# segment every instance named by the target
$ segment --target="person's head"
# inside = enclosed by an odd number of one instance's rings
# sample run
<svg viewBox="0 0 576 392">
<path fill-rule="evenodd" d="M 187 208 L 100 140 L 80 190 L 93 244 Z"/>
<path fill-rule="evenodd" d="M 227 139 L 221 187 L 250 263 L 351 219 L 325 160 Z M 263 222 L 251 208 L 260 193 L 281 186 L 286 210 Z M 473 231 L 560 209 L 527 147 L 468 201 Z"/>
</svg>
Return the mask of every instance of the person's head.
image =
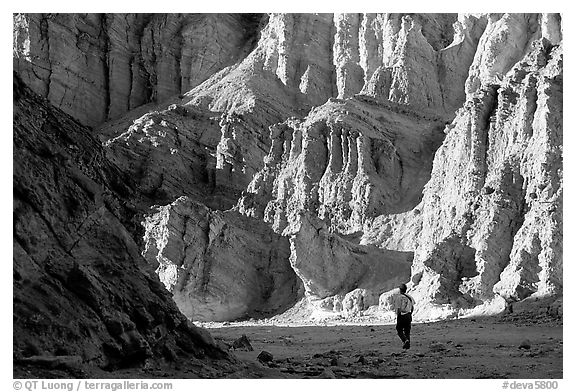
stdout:
<svg viewBox="0 0 576 392">
<path fill-rule="evenodd" d="M 400 293 L 404 294 L 405 292 L 406 294 L 407 288 L 406 284 L 401 284 L 399 287 Z"/>
</svg>

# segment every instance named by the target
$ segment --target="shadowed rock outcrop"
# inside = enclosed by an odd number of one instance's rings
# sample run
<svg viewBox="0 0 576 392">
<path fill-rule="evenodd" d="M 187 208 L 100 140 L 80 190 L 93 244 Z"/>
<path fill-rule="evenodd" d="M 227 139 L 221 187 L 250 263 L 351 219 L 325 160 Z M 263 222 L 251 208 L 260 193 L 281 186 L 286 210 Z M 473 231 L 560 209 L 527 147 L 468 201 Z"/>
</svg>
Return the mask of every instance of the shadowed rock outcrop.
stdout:
<svg viewBox="0 0 576 392">
<path fill-rule="evenodd" d="M 13 200 L 14 204 L 13 313 L 13 351 L 17 366 L 25 358 L 36 356 L 77 356 L 77 362 L 112 370 L 121 367 L 141 365 L 148 361 L 162 362 L 180 359 L 197 364 L 199 373 L 216 369 L 232 371 L 234 366 L 225 353 L 216 347 L 208 333 L 192 325 L 180 312 L 154 273 L 142 257 L 133 236 L 136 226 L 133 207 L 130 202 L 133 192 L 129 178 L 107 160 L 101 147 L 86 128 L 32 93 L 16 76 L 14 82 L 14 145 Z"/>
<path fill-rule="evenodd" d="M 135 182 L 139 191 L 153 204 L 168 204 L 184 194 L 213 208 L 224 209 L 230 208 L 237 198 L 239 191 L 217 177 L 217 164 L 216 151 L 221 135 L 219 123 L 220 118 L 218 114 L 190 106 L 186 107 L 176 104 L 170 104 L 165 110 L 149 111 L 133 121 L 126 131 L 104 141 L 104 148 L 109 158 L 124 172 L 130 175 Z M 103 129 L 102 133 L 123 129 L 117 122 Z"/>
</svg>

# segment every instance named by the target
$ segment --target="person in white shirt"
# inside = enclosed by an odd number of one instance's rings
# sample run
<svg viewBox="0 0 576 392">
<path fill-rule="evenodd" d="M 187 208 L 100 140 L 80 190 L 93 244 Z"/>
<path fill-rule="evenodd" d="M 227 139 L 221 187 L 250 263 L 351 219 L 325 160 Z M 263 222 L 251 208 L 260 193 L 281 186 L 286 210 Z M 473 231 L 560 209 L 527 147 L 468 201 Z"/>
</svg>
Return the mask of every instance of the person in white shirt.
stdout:
<svg viewBox="0 0 576 392">
<path fill-rule="evenodd" d="M 413 310 L 415 301 L 410 295 L 406 294 L 407 288 L 406 284 L 402 284 L 398 287 L 400 292 L 395 301 L 395 306 L 397 317 L 396 329 L 399 336 L 403 343 L 403 349 L 410 349 L 410 334 Z"/>
</svg>

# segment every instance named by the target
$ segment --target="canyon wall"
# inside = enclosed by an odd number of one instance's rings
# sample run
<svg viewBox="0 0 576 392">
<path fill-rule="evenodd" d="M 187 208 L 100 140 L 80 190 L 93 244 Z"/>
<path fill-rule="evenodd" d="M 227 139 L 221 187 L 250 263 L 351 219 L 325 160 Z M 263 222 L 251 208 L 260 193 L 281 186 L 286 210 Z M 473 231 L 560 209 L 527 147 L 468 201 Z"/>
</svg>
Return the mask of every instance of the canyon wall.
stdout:
<svg viewBox="0 0 576 392">
<path fill-rule="evenodd" d="M 367 231 L 361 243 L 379 243 L 390 248 L 415 251 L 412 273 L 413 294 L 421 304 L 443 304 L 433 310 L 421 307 L 424 312 L 440 317 L 457 314 L 463 310 L 490 304 L 496 309 L 514 310 L 513 303 L 524 299 L 562 296 L 562 171 L 562 86 L 563 62 L 559 20 L 557 16 L 505 15 L 500 17 L 490 16 L 486 32 L 480 41 L 483 50 L 476 54 L 466 86 L 467 100 L 452 123 L 446 127 L 446 138 L 435 155 L 431 177 L 424 190 L 424 198 L 417 210 L 398 217 L 383 217 Z M 415 235 L 409 242 L 403 237 L 408 226 Z"/>
<path fill-rule="evenodd" d="M 391 289 L 406 281 L 418 302 L 416 317 L 423 319 L 455 316 L 475 311 L 499 312 L 524 299 L 562 296 L 562 18 L 554 14 L 272 14 L 264 16 L 239 15 L 69 16 L 15 16 L 15 68 L 32 87 L 58 107 L 95 126 L 94 133 L 102 140 L 107 158 L 133 178 L 144 234 L 141 250 L 186 315 L 204 320 L 264 317 L 284 310 L 304 295 L 313 307 L 348 316 L 376 307 L 380 293 L 383 311 Z M 85 24 L 105 33 L 87 36 L 110 37 L 111 26 L 129 26 L 123 38 L 94 41 L 87 48 L 62 40 L 90 60 L 74 62 L 73 72 L 59 70 L 61 49 L 52 54 L 52 30 L 66 26 L 66 31 L 86 30 Z M 76 76 L 66 85 L 58 75 L 100 75 L 118 75 L 112 86 L 129 82 L 132 87 L 121 94 L 100 86 L 112 81 L 80 82 Z M 71 86 L 79 84 L 92 96 L 94 110 L 66 106 L 68 97 L 76 103 Z M 126 50 L 137 44 L 137 60 L 126 60 Z M 135 75 L 146 75 L 145 95 Z M 44 63 L 52 64 L 51 73 L 41 72 Z"/>
<path fill-rule="evenodd" d="M 250 14 L 235 15 L 215 14 L 15 14 L 14 19 L 14 69 L 26 84 L 54 105 L 86 125 L 98 125 L 109 119 L 114 119 L 134 108 L 150 102 L 161 102 L 169 97 L 183 93 L 207 79 L 214 73 L 243 57 L 253 44 L 255 28 L 254 24 L 258 25 L 259 16 Z"/>
<path fill-rule="evenodd" d="M 219 371 L 233 371 L 238 368 L 225 352 L 220 350 L 207 332 L 191 324 L 178 309 L 154 272 L 142 258 L 134 236 L 136 225 L 132 202 L 133 187 L 129 178 L 107 160 L 99 142 L 90 134 L 90 130 L 34 94 L 15 75 L 14 82 L 14 166 L 13 189 L 14 217 L 13 266 L 13 350 L 15 369 L 35 360 L 45 366 L 60 366 L 61 375 L 81 377 L 83 366 L 96 366 L 108 370 L 176 360 L 189 361 L 197 366 L 197 375 L 207 375 Z"/>
</svg>

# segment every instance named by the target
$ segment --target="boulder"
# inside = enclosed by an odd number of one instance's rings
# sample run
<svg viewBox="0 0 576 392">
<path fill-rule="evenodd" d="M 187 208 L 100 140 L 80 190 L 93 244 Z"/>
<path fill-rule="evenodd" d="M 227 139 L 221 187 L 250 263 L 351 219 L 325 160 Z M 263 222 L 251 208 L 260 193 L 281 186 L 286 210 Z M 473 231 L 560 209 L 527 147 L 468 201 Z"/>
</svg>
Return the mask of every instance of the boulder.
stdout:
<svg viewBox="0 0 576 392">
<path fill-rule="evenodd" d="M 531 348 L 531 343 L 529 339 L 526 339 L 522 341 L 518 347 L 519 349 L 523 349 L 528 350 Z"/>
<path fill-rule="evenodd" d="M 233 342 L 231 347 L 235 350 L 250 351 L 254 351 L 254 350 L 249 339 L 248 339 L 246 335 L 242 335 L 241 337 L 237 339 Z"/>
<path fill-rule="evenodd" d="M 270 353 L 266 351 L 261 351 L 257 357 L 257 359 L 261 362 L 265 363 L 269 363 L 273 361 L 273 355 Z"/>
</svg>

